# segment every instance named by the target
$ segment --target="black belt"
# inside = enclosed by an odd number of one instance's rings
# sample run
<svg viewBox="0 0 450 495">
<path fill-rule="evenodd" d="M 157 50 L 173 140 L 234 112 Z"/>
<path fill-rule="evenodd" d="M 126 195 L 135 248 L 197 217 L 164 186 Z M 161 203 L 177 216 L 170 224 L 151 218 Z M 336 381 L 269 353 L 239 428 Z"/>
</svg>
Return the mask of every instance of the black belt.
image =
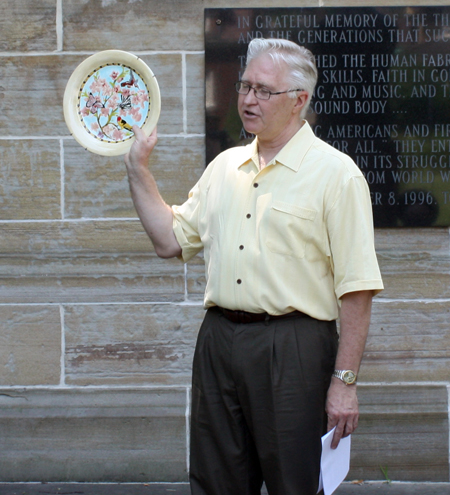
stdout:
<svg viewBox="0 0 450 495">
<path fill-rule="evenodd" d="M 250 313 L 250 312 L 235 310 L 237 311 L 229 310 L 224 308 L 218 307 L 219 310 L 226 318 L 234 323 L 240 323 L 245 324 L 264 321 L 278 320 L 293 317 L 307 316 L 306 314 L 299 311 L 294 311 L 286 314 L 280 315 L 271 315 L 267 313 Z"/>
</svg>

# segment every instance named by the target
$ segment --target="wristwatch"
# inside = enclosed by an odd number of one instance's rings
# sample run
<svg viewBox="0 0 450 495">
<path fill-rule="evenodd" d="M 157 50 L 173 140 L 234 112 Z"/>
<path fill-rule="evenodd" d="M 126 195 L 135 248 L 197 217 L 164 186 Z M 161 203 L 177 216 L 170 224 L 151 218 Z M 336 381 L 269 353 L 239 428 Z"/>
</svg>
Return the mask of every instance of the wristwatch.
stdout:
<svg viewBox="0 0 450 495">
<path fill-rule="evenodd" d="M 333 372 L 333 376 L 338 378 L 343 381 L 346 385 L 351 385 L 355 383 L 356 383 L 357 377 L 356 373 L 351 370 L 336 370 Z"/>
</svg>

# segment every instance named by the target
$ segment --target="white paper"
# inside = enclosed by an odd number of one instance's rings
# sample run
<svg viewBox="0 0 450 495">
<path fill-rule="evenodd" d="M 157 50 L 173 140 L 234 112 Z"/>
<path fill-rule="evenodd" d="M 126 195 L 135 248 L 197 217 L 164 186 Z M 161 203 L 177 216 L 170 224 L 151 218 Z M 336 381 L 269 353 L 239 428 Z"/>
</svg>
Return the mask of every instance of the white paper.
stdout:
<svg viewBox="0 0 450 495">
<path fill-rule="evenodd" d="M 324 491 L 324 495 L 331 495 L 339 486 L 345 478 L 349 470 L 350 466 L 351 435 L 341 439 L 337 449 L 331 449 L 331 444 L 335 428 L 322 437 L 322 445 L 321 468 L 318 493 L 322 488 Z"/>
</svg>

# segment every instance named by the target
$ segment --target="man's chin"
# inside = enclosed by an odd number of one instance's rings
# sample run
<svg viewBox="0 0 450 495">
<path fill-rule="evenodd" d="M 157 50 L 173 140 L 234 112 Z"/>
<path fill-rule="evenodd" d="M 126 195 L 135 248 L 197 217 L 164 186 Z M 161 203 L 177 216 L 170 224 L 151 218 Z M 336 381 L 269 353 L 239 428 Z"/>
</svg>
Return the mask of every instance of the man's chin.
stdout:
<svg viewBox="0 0 450 495">
<path fill-rule="evenodd" d="M 243 122 L 243 125 L 244 129 L 248 135 L 249 134 L 255 135 L 258 133 L 258 129 L 256 125 L 253 125 L 250 123 Z"/>
</svg>

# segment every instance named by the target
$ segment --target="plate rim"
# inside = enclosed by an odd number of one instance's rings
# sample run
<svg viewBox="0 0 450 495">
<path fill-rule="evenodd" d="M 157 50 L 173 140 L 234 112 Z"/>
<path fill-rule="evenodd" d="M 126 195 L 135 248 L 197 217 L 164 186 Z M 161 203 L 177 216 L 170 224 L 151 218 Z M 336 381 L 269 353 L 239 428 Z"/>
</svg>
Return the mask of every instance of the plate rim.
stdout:
<svg viewBox="0 0 450 495">
<path fill-rule="evenodd" d="M 78 112 L 78 100 L 81 84 L 92 71 L 102 66 L 118 64 L 122 64 L 134 70 L 142 77 L 148 88 L 150 99 L 150 109 L 148 117 L 142 128 L 147 136 L 152 133 L 159 119 L 161 108 L 161 99 L 159 86 L 155 75 L 148 65 L 137 55 L 121 50 L 105 50 L 96 53 L 83 60 L 75 69 L 67 82 L 64 94 L 63 105 L 64 118 L 69 131 L 76 141 L 85 149 L 96 154 L 107 156 L 116 156 L 126 154 L 135 140 L 134 136 L 120 143 L 103 142 L 97 139 L 84 128 L 79 119 Z"/>
</svg>

